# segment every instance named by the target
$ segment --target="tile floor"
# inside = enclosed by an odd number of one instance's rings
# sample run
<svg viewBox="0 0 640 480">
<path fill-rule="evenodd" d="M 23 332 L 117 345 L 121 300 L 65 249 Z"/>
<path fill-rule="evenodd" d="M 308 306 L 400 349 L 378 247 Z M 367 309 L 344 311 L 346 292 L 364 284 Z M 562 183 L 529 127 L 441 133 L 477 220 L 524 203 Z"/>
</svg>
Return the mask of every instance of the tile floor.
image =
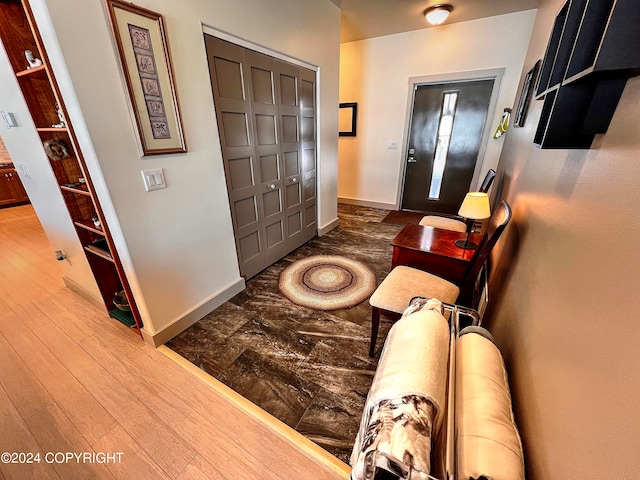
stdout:
<svg viewBox="0 0 640 480">
<path fill-rule="evenodd" d="M 343 255 L 363 262 L 375 272 L 378 284 L 390 270 L 392 249 L 389 243 L 403 226 L 380 222 L 389 211 L 340 204 L 338 211 L 341 225 L 324 236 L 315 238 L 248 281 L 245 290 L 167 343 L 169 347 L 197 366 L 341 459 L 347 461 L 356 435 L 363 407 L 376 366 L 376 360 L 368 357 L 370 333 L 370 308 L 368 300 L 349 309 L 327 312 L 317 311 L 293 304 L 279 293 L 277 284 L 280 272 L 295 260 L 317 254 Z M 379 338 L 379 346 L 391 323 L 382 320 Z"/>
</svg>

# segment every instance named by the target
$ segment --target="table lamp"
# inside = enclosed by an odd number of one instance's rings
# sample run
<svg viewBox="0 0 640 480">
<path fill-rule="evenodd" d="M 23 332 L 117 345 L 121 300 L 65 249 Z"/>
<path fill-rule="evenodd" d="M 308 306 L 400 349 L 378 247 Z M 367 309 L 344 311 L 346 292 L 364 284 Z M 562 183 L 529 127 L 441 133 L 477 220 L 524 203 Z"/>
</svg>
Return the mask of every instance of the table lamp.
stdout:
<svg viewBox="0 0 640 480">
<path fill-rule="evenodd" d="M 487 193 L 477 192 L 469 192 L 466 195 L 458 212 L 459 215 L 468 219 L 469 220 L 478 220 L 490 217 L 490 207 Z M 465 249 L 473 249 L 477 248 L 477 244 L 469 241 L 469 237 L 471 229 L 472 221 L 467 224 L 467 234 L 465 240 L 460 239 L 455 242 L 456 246 Z"/>
</svg>

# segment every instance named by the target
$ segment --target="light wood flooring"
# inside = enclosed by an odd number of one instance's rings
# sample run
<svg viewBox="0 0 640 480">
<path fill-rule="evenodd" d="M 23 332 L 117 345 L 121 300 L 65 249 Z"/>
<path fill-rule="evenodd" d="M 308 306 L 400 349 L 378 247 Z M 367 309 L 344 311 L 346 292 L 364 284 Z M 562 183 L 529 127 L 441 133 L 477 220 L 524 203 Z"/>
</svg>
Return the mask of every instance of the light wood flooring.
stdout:
<svg viewBox="0 0 640 480">
<path fill-rule="evenodd" d="M 92 478 L 185 479 L 345 479 L 349 469 L 294 432 L 230 393 L 204 374 L 192 371 L 145 343 L 135 334 L 63 286 L 61 270 L 31 205 L 0 209 L 0 452 L 40 452 L 41 461 L 30 464 L 0 464 L 0 479 L 87 479 Z M 121 452 L 120 463 L 46 462 L 47 452 Z"/>
</svg>

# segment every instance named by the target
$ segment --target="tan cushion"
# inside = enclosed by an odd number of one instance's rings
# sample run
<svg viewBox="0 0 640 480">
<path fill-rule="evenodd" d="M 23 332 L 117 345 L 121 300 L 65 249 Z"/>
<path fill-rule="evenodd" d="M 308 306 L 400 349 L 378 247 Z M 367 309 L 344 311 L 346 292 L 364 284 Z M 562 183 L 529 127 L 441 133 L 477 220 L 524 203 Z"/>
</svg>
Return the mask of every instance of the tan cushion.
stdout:
<svg viewBox="0 0 640 480">
<path fill-rule="evenodd" d="M 445 217 L 437 216 L 425 216 L 420 220 L 419 225 L 460 232 L 466 232 L 467 227 L 464 222 L 449 218 Z"/>
<path fill-rule="evenodd" d="M 404 312 L 412 298 L 418 296 L 429 298 L 435 298 L 443 302 L 454 304 L 459 294 L 459 289 L 455 284 L 427 272 L 405 266 L 396 266 L 378 287 L 370 299 L 370 304 L 374 307 L 398 313 Z"/>
<path fill-rule="evenodd" d="M 484 476 L 493 480 L 524 480 L 524 458 L 521 441 L 515 424 L 505 367 L 500 352 L 490 340 L 476 333 L 469 333 L 458 338 L 456 354 L 456 405 L 455 410 L 457 434 L 457 467 L 459 480 L 475 479 Z"/>
</svg>

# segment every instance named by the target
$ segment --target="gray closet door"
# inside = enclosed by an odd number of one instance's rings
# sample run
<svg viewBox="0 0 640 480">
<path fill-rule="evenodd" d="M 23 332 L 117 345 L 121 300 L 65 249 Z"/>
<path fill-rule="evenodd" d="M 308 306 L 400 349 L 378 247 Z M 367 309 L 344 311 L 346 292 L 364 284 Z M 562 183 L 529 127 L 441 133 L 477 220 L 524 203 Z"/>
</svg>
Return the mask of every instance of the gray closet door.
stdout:
<svg viewBox="0 0 640 480">
<path fill-rule="evenodd" d="M 317 185 L 316 176 L 316 106 L 315 101 L 316 97 L 315 72 L 305 69 L 300 69 L 300 73 L 301 133 L 302 175 L 304 210 L 304 237 L 306 242 L 317 234 L 317 195 L 316 191 Z"/>
<path fill-rule="evenodd" d="M 301 70 L 305 70 L 306 88 L 314 89 L 315 73 L 213 37 L 205 35 L 210 72 L 237 250 L 241 274 L 248 279 L 276 261 L 314 236 L 316 227 L 315 216 L 315 132 L 313 132 L 313 149 L 306 153 L 313 156 L 313 186 L 307 185 L 303 170 L 304 121 L 301 111 Z M 315 108 L 307 117 L 315 130 Z M 313 221 L 306 218 L 312 211 Z"/>
</svg>

